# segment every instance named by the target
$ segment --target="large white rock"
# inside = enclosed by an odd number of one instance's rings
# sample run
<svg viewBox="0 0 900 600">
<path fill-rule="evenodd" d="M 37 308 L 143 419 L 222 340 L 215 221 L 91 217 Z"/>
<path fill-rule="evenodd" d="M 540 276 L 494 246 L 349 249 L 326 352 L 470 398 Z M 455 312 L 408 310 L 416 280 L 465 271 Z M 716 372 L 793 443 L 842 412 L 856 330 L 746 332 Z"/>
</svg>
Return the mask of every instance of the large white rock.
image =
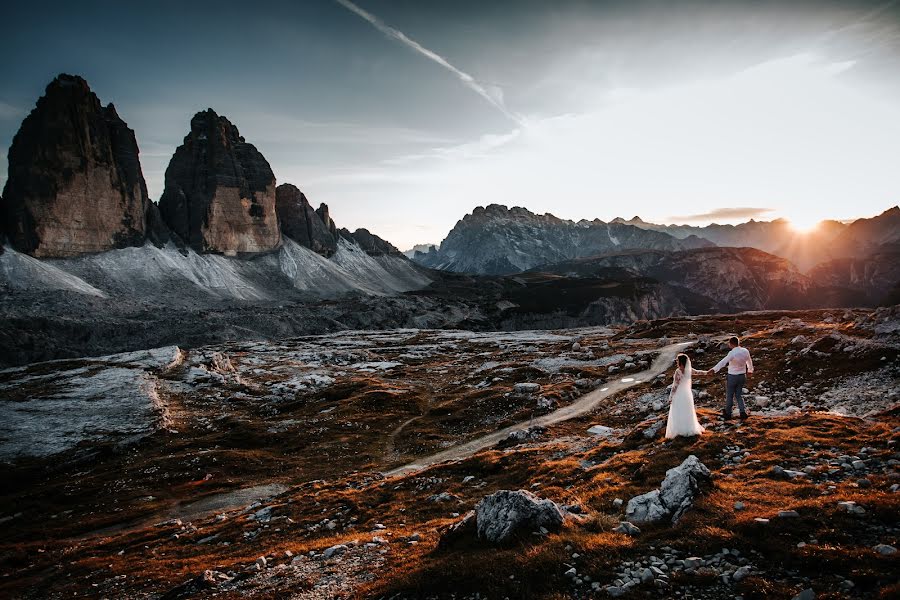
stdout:
<svg viewBox="0 0 900 600">
<path fill-rule="evenodd" d="M 610 437 L 617 433 L 615 429 L 606 426 L 600 425 L 595 425 L 586 430 L 589 434 L 600 437 Z"/>
<path fill-rule="evenodd" d="M 690 508 L 702 485 L 711 479 L 711 473 L 695 455 L 690 455 L 682 464 L 667 471 L 666 476 L 659 489 L 631 498 L 626 508 L 626 519 L 633 523 L 655 522 L 670 517 L 673 524 Z"/>
<path fill-rule="evenodd" d="M 528 533 L 544 528 L 548 530 L 557 529 L 562 525 L 564 518 L 563 510 L 553 501 L 541 498 L 526 490 L 501 490 L 482 499 L 475 507 L 475 515 L 478 537 L 491 543 L 501 543 L 507 541 L 517 533 L 523 532 Z"/>
</svg>

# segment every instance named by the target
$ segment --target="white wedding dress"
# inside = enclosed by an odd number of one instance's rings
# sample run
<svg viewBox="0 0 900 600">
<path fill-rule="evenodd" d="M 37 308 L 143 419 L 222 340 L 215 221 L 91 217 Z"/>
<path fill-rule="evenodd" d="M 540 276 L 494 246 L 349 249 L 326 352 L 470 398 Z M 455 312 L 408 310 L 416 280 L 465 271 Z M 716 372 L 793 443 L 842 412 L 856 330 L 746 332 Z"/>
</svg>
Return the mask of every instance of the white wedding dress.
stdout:
<svg viewBox="0 0 900 600">
<path fill-rule="evenodd" d="M 692 388 L 692 367 L 689 359 L 683 373 L 681 369 L 676 369 L 670 394 L 670 406 L 665 436 L 667 438 L 673 438 L 679 436 L 696 436 L 704 432 L 704 428 L 700 424 L 697 418 L 694 404 Z"/>
</svg>

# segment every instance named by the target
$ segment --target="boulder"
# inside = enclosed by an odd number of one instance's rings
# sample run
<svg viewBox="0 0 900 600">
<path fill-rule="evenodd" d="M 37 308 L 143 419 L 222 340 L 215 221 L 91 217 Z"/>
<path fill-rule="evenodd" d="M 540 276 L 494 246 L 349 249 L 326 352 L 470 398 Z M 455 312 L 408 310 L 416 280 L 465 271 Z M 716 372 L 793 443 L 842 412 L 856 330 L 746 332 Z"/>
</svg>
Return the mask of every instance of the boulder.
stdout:
<svg viewBox="0 0 900 600">
<path fill-rule="evenodd" d="M 191 130 L 173 156 L 165 173 L 165 187 L 159 206 L 164 221 L 184 242 L 196 251 L 230 255 L 264 252 L 275 249 L 280 243 L 280 232 L 276 210 L 275 177 L 268 162 L 254 146 L 246 142 L 237 129 L 227 118 L 208 109 L 195 115 L 190 124 Z"/>
<path fill-rule="evenodd" d="M 337 238 L 333 222 L 330 218 L 327 205 L 322 204 L 318 210 L 314 210 L 303 193 L 294 185 L 286 183 L 279 185 L 276 189 L 276 210 L 282 233 L 300 244 L 318 253 L 329 257 L 333 255 L 337 248 Z"/>
<path fill-rule="evenodd" d="M 626 509 L 626 519 L 633 523 L 655 522 L 670 518 L 673 525 L 690 508 L 696 496 L 704 485 L 711 481 L 711 473 L 696 456 L 690 455 L 682 464 L 667 471 L 666 476 L 659 489 L 635 497 L 629 500 Z"/>
<path fill-rule="evenodd" d="M 515 383 L 513 391 L 516 393 L 525 395 L 537 393 L 541 390 L 541 385 L 536 383 L 525 382 L 527 383 Z"/>
<path fill-rule="evenodd" d="M 61 74 L 52 81 L 14 137 L 8 156 L 9 164 L 8 177 L 0 203 L 0 227 L 17 249 L 37 257 L 65 257 L 143 244 L 147 234 L 147 212 L 156 208 L 149 199 L 139 160 L 139 153 L 134 133 L 120 117 L 112 103 L 104 107 L 82 77 Z"/>
<path fill-rule="evenodd" d="M 477 534 L 475 511 L 468 511 L 460 520 L 453 524 L 443 532 L 439 540 L 438 548 L 446 548 L 452 545 L 459 540 L 467 538 L 475 538 Z"/>
<path fill-rule="evenodd" d="M 541 498 L 526 490 L 501 490 L 482 499 L 475 507 L 475 518 L 477 535 L 479 539 L 495 544 L 507 542 L 520 533 L 529 533 L 542 529 L 551 530 L 560 529 L 564 520 L 564 511 L 553 501 Z"/>
<path fill-rule="evenodd" d="M 587 433 L 599 437 L 611 437 L 617 433 L 615 429 L 606 426 L 600 425 L 594 425 L 587 429 Z"/>
</svg>

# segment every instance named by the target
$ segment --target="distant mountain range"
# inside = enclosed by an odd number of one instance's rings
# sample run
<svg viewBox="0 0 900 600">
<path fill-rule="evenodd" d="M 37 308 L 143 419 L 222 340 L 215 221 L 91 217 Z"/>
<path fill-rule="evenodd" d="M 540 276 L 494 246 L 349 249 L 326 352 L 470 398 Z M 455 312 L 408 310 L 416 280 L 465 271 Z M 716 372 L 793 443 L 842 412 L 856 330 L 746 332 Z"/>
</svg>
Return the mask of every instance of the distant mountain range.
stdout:
<svg viewBox="0 0 900 600">
<path fill-rule="evenodd" d="M 711 224 L 703 227 L 686 225 L 662 225 L 645 222 L 637 216 L 627 221 L 618 217 L 611 222 L 633 225 L 643 229 L 664 232 L 679 238 L 694 236 L 709 240 L 719 246 L 734 247 L 753 247 L 786 258 L 805 271 L 822 262 L 836 258 L 862 257 L 878 250 L 881 245 L 900 242 L 900 208 L 894 207 L 876 217 L 869 219 L 859 219 L 848 224 L 832 220 L 824 220 L 809 232 L 797 232 L 787 220 L 781 219 L 770 221 L 750 221 L 736 225 Z"/>
<path fill-rule="evenodd" d="M 459 221 L 438 249 L 425 253 L 414 253 L 414 260 L 425 266 L 442 270 L 489 275 L 501 275 L 518 273 L 542 265 L 554 264 L 562 261 L 616 251 L 639 249 L 678 250 L 714 246 L 708 241 L 691 235 L 681 239 L 668 234 L 619 223 L 606 223 L 599 220 L 577 222 L 561 219 L 549 214 L 539 216 L 521 207 L 510 208 L 493 204 L 483 208 L 479 207 Z"/>
<path fill-rule="evenodd" d="M 900 280 L 897 249 L 900 245 L 900 208 L 894 207 L 874 218 L 859 219 L 849 224 L 826 220 L 809 234 L 798 233 L 784 220 L 703 227 L 649 224 L 637 217 L 627 220 L 619 218 L 609 221 L 565 221 L 549 214 L 537 215 L 524 208 L 492 205 L 478 208 L 458 222 L 440 246 L 412 253 L 415 261 L 430 268 L 483 275 L 510 275 L 527 271 L 541 271 L 580 278 L 586 269 L 619 266 L 635 276 L 656 278 L 667 283 L 707 291 L 715 289 L 723 281 L 743 281 L 734 291 L 746 290 L 753 298 L 716 293 L 703 295 L 716 301 L 705 303 L 708 309 L 719 309 L 809 306 L 809 302 L 801 296 L 814 288 L 821 301 L 844 304 L 879 304 Z M 784 293 L 772 289 L 771 282 L 786 276 L 791 282 Z M 716 272 L 716 277 L 702 285 L 693 285 L 704 280 L 697 272 Z M 766 266 L 749 278 L 744 274 L 750 264 Z M 766 284 L 752 283 L 751 278 L 769 278 Z"/>
</svg>

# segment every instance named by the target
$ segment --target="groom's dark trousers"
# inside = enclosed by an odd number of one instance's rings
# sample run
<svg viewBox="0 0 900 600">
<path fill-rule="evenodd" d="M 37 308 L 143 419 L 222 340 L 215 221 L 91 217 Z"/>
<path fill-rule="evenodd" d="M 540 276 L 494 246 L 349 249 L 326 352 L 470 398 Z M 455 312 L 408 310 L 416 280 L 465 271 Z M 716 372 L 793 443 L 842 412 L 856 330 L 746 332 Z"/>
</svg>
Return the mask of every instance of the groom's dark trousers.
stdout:
<svg viewBox="0 0 900 600">
<path fill-rule="evenodd" d="M 726 403 L 724 413 L 724 418 L 731 418 L 732 415 L 733 403 L 736 397 L 739 412 L 742 417 L 746 417 L 746 411 L 742 395 L 743 387 L 746 381 L 746 374 L 728 374 L 726 386 Z"/>
</svg>

